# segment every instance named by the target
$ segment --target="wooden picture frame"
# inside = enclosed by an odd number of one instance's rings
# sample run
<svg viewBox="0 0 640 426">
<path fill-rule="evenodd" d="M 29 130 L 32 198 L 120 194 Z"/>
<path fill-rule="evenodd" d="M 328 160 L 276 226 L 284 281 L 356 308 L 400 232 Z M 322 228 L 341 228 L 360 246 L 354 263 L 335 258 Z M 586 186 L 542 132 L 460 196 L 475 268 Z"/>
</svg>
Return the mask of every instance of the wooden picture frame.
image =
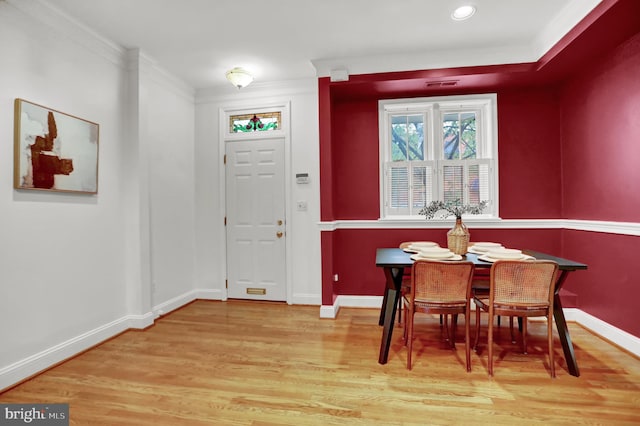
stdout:
<svg viewBox="0 0 640 426">
<path fill-rule="evenodd" d="M 14 145 L 14 188 L 20 190 L 30 190 L 92 194 L 98 194 L 98 164 L 99 124 L 18 98 L 15 102 Z"/>
</svg>

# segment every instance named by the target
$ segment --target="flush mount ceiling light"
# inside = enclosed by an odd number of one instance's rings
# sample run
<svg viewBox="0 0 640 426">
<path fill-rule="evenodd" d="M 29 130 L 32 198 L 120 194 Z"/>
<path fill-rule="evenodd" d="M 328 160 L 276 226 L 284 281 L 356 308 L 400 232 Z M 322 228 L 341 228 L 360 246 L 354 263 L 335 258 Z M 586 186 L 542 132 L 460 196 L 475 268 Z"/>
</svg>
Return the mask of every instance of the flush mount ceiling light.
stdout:
<svg viewBox="0 0 640 426">
<path fill-rule="evenodd" d="M 475 6 L 469 5 L 465 5 L 459 7 L 452 12 L 451 17 L 453 20 L 460 21 L 468 19 L 472 16 L 473 16 L 476 10 Z"/>
<path fill-rule="evenodd" d="M 240 67 L 236 67 L 226 72 L 226 79 L 239 89 L 243 88 L 250 84 L 253 80 L 253 76 L 246 70 Z"/>
</svg>

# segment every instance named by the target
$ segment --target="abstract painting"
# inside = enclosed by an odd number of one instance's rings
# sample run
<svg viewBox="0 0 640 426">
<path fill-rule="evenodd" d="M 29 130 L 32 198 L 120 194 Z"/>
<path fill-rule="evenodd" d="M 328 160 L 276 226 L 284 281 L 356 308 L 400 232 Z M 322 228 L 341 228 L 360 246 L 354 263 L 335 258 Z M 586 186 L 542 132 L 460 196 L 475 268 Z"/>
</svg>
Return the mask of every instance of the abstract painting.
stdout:
<svg viewBox="0 0 640 426">
<path fill-rule="evenodd" d="M 99 125 L 95 123 L 20 99 L 15 99 L 14 157 L 14 188 L 22 189 L 96 194 L 98 189 L 98 157 Z"/>
</svg>

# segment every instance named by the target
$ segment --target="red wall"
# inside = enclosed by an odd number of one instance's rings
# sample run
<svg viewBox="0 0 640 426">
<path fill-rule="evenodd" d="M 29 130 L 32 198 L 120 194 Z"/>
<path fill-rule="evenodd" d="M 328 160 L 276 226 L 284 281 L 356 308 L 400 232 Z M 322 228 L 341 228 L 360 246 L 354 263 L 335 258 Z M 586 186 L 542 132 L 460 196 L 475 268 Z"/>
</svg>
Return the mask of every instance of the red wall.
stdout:
<svg viewBox="0 0 640 426">
<path fill-rule="evenodd" d="M 640 337 L 640 323 L 637 304 L 640 297 L 640 289 L 637 268 L 637 252 L 640 245 L 640 237 L 635 236 L 564 230 L 563 235 L 564 252 L 571 253 L 571 257 L 580 260 L 588 265 L 588 270 L 575 272 L 570 275 L 564 288 L 569 291 L 578 295 L 578 308 L 602 320 L 635 336 Z"/>
<path fill-rule="evenodd" d="M 490 76 L 495 83 L 429 92 L 403 89 L 397 73 L 390 76 L 380 75 L 385 93 L 367 93 L 366 87 L 375 89 L 372 75 L 353 77 L 354 88 L 350 95 L 348 83 L 333 83 L 320 78 L 321 130 L 320 139 L 322 220 L 376 220 L 379 216 L 378 98 L 387 98 L 494 92 L 498 94 L 500 198 L 500 216 L 505 219 L 568 219 L 640 222 L 640 111 L 640 16 L 624 25 L 625 35 L 635 24 L 634 36 L 609 48 L 595 45 L 588 67 L 571 68 L 571 62 L 555 63 L 546 55 L 543 70 L 534 75 L 505 65 L 503 78 L 496 78 L 501 67 L 491 67 Z M 569 277 L 564 289 L 576 294 L 577 307 L 635 336 L 640 336 L 640 323 L 634 315 L 640 290 L 632 256 L 640 244 L 640 237 L 583 231 L 544 229 L 502 229 L 472 230 L 472 241 L 500 241 L 509 246 L 534 249 L 586 263 L 589 270 L 573 272 Z M 374 265 L 376 247 L 397 246 L 401 241 L 421 239 L 445 243 L 446 229 L 339 229 L 322 233 L 323 270 L 323 304 L 332 304 L 336 295 L 382 295 L 384 285 L 382 272 Z M 595 31 L 585 30 L 586 37 L 572 35 L 571 41 L 617 39 L 600 32 L 614 33 L 617 28 L 594 25 Z M 608 1 L 606 5 L 612 11 L 638 8 L 640 3 Z M 474 69 L 472 79 L 459 81 L 482 81 L 482 70 Z M 558 57 L 573 58 L 566 46 L 558 50 Z M 588 50 L 582 48 L 580 55 L 583 65 Z M 390 86 L 399 86 L 396 93 L 388 91 Z M 339 274 L 339 282 L 333 283 L 333 274 Z M 551 74 L 556 80 L 548 81 Z"/>
<path fill-rule="evenodd" d="M 552 89 L 532 88 L 532 89 L 504 91 L 498 93 L 499 157 L 500 217 L 505 218 L 561 218 L 560 163 L 559 113 L 556 90 Z"/>
<path fill-rule="evenodd" d="M 559 114 L 556 91 L 540 88 L 507 90 L 498 92 L 499 149 L 500 189 L 500 215 L 504 218 L 560 218 L 560 159 Z M 378 99 L 361 100 L 333 101 L 332 106 L 331 162 L 329 166 L 334 179 L 331 189 L 333 205 L 333 219 L 378 219 L 380 215 L 379 198 L 379 150 Z M 424 92 L 421 96 L 432 96 L 433 93 Z"/>
<path fill-rule="evenodd" d="M 379 215 L 379 176 L 378 111 L 377 100 L 358 101 L 334 103 L 332 111 L 333 132 L 332 137 L 332 168 L 334 176 L 338 176 L 333 185 L 334 214 L 337 219 L 377 219 Z"/>
<path fill-rule="evenodd" d="M 640 223 L 640 33 L 638 33 L 566 84 L 561 93 L 562 134 L 563 148 L 562 162 L 564 215 L 569 218 Z M 637 302 L 640 298 L 640 279 L 637 272 L 637 251 L 640 246 L 640 237 L 635 236 L 573 231 L 566 230 L 563 239 L 563 251 L 590 265 L 588 271 L 578 282 L 567 283 L 566 288 L 578 294 L 579 308 L 636 336 L 640 336 Z"/>
<path fill-rule="evenodd" d="M 578 77 L 570 81 L 562 90 L 563 186 L 564 215 L 569 218 L 636 222 L 640 222 L 640 111 L 640 32 L 587 69 Z"/>
</svg>

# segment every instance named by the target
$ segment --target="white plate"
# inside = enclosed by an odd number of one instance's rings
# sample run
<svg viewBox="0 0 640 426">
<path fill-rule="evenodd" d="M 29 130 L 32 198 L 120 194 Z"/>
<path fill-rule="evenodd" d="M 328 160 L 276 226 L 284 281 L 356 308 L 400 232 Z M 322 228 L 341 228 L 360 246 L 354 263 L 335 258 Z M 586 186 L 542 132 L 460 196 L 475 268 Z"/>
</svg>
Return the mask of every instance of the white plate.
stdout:
<svg viewBox="0 0 640 426">
<path fill-rule="evenodd" d="M 444 261 L 455 261 L 462 260 L 462 256 L 460 255 L 454 254 L 450 257 L 444 258 L 440 258 L 428 257 L 422 256 L 418 254 L 415 254 L 410 256 L 412 260 L 423 260 Z"/>
<path fill-rule="evenodd" d="M 520 259 L 522 256 L 522 251 L 516 249 L 500 248 L 502 249 L 497 249 L 486 252 L 486 255 L 491 258 L 498 259 Z"/>
<path fill-rule="evenodd" d="M 442 247 L 418 247 L 418 251 L 425 253 L 446 253 L 450 252 L 450 249 Z"/>
<path fill-rule="evenodd" d="M 532 256 L 522 254 L 520 258 L 516 259 L 500 259 L 492 258 L 486 255 L 479 256 L 478 259 L 484 261 L 488 262 L 493 263 L 500 260 L 534 260 L 536 259 Z"/>
<path fill-rule="evenodd" d="M 438 244 L 433 242 L 417 242 L 410 244 L 407 248 L 415 252 L 425 249 L 440 248 Z"/>
<path fill-rule="evenodd" d="M 474 246 L 470 246 L 468 249 L 468 252 L 476 254 L 481 254 L 479 255 L 486 254 L 489 250 L 493 249 L 497 249 L 495 248 L 488 248 L 484 249 L 480 248 L 481 249 L 475 248 L 475 244 Z M 498 247 L 496 248 L 501 248 L 502 246 Z"/>
<path fill-rule="evenodd" d="M 417 253 L 423 249 L 440 248 L 438 243 L 425 241 L 419 242 L 421 241 L 417 242 L 413 242 L 407 247 L 403 248 L 404 251 L 410 253 Z"/>
<path fill-rule="evenodd" d="M 501 243 L 491 242 L 476 242 L 472 245 L 479 248 L 495 248 L 502 247 L 502 245 Z"/>
<path fill-rule="evenodd" d="M 413 242 L 409 245 L 411 246 L 422 247 L 439 247 L 439 244 L 435 242 L 427 241 L 419 241 L 415 242 Z"/>
<path fill-rule="evenodd" d="M 493 242 L 477 242 L 475 243 L 469 247 L 469 251 L 473 253 L 479 254 L 484 253 L 490 250 L 494 250 L 496 249 L 503 248 L 502 244 Z"/>
<path fill-rule="evenodd" d="M 455 255 L 456 254 L 447 249 L 446 249 L 442 251 L 426 251 L 420 250 L 417 254 L 423 257 L 433 258 L 436 259 L 440 259 L 449 258 Z"/>
</svg>

